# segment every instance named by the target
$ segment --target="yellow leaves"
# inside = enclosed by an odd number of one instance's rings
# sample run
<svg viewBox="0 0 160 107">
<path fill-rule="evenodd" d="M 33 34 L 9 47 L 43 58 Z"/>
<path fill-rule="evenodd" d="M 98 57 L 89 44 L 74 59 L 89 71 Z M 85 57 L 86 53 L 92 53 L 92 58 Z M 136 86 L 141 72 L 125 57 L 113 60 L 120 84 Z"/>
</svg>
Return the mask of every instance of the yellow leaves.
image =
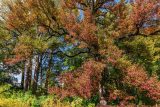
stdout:
<svg viewBox="0 0 160 107">
<path fill-rule="evenodd" d="M 17 44 L 14 50 L 12 51 L 17 54 L 16 55 L 22 56 L 22 57 L 26 58 L 31 56 L 32 54 L 32 47 L 28 45 L 29 46 L 22 44 L 18 44 L 18 46 Z"/>
<path fill-rule="evenodd" d="M 30 107 L 29 104 L 27 104 L 23 102 L 16 99 L 12 99 L 0 98 L 0 106 L 3 107 Z"/>
<path fill-rule="evenodd" d="M 8 90 L 9 88 L 11 88 L 11 85 L 10 84 L 4 84 L 3 86 L 0 87 L 0 93 L 3 93 L 4 90 Z M 0 98 L 3 96 L 0 96 Z M 0 94 L 1 95 L 1 94 Z"/>
<path fill-rule="evenodd" d="M 73 9 L 72 11 L 77 17 L 79 14 L 79 10 L 77 9 Z"/>
<path fill-rule="evenodd" d="M 126 59 L 128 58 L 123 57 L 117 60 L 117 67 L 122 70 L 124 70 L 133 64 L 128 60 Z"/>
<path fill-rule="evenodd" d="M 29 45 L 33 44 L 32 43 L 32 38 L 29 36 L 23 35 L 18 38 L 19 39 L 19 43 Z"/>
<path fill-rule="evenodd" d="M 55 99 L 51 98 L 49 98 L 44 101 L 42 103 L 41 107 L 71 107 L 71 104 L 68 102 L 63 102 L 59 99 L 53 98 Z"/>
<path fill-rule="evenodd" d="M 39 38 L 35 40 L 34 40 L 33 44 L 34 48 L 41 52 L 43 52 L 49 47 L 47 42 L 45 42 L 41 39 Z"/>
<path fill-rule="evenodd" d="M 0 34 L 0 43 L 2 43 L 6 41 L 9 41 L 11 38 L 11 36 L 6 34 L 3 34 L 3 32 L 0 32 L 1 36 Z"/>
</svg>

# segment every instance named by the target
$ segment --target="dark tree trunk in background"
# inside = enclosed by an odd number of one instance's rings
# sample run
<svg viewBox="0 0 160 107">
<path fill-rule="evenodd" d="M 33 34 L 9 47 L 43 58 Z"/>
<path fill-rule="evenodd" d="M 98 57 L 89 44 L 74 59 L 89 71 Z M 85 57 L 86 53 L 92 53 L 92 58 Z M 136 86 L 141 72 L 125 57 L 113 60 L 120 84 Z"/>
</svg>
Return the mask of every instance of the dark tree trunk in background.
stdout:
<svg viewBox="0 0 160 107">
<path fill-rule="evenodd" d="M 100 97 L 99 102 L 100 100 L 99 104 L 102 106 L 104 106 L 108 103 L 107 102 L 104 96 L 105 92 L 104 88 L 105 78 L 105 73 L 107 69 L 105 67 L 101 74 L 102 78 L 100 82 L 99 80 L 99 99 Z M 93 53 L 94 52 L 93 56 L 94 54 L 93 58 L 94 56 L 95 61 L 100 62 L 101 62 L 102 58 L 100 54 L 99 53 L 99 48 L 96 44 L 94 47 Z"/>
<path fill-rule="evenodd" d="M 29 59 L 28 59 L 25 64 L 25 69 L 26 67 L 25 72 L 26 72 L 25 75 L 25 79 L 24 90 L 27 91 L 28 89 L 28 84 L 29 72 Z"/>
<path fill-rule="evenodd" d="M 101 74 L 102 80 L 101 78 L 100 85 L 100 91 L 101 89 L 100 98 L 100 105 L 103 106 L 107 105 L 107 103 L 106 96 L 108 98 L 108 94 L 109 93 L 104 91 L 106 91 L 105 88 L 105 83 L 107 82 L 108 74 L 107 75 L 108 71 L 108 69 L 106 66 Z M 106 94 L 107 94 L 107 95 L 106 95 Z"/>
<path fill-rule="evenodd" d="M 36 59 L 36 64 L 35 68 L 33 81 L 32 88 L 32 93 L 35 94 L 37 90 L 38 83 L 38 79 L 40 66 L 39 56 L 37 56 Z"/>
<path fill-rule="evenodd" d="M 21 79 L 21 88 L 24 89 L 24 85 L 25 73 L 25 65 L 24 63 L 23 67 Z"/>
<path fill-rule="evenodd" d="M 40 65 L 39 63 L 40 67 L 39 69 L 40 69 L 39 73 L 40 71 L 40 84 L 42 88 L 42 85 L 43 76 L 42 63 L 42 58 L 43 54 L 41 55 L 40 56 Z"/>
<path fill-rule="evenodd" d="M 46 73 L 46 79 L 45 84 L 46 94 L 48 90 L 49 81 L 51 69 L 52 63 L 52 55 L 50 53 L 49 58 L 48 65 L 48 69 Z"/>
<path fill-rule="evenodd" d="M 31 78 L 32 70 L 32 66 L 31 62 L 32 64 L 31 58 L 29 58 L 26 63 L 27 63 L 26 66 L 26 72 L 25 81 L 24 90 L 27 91 L 30 89 L 31 85 Z"/>
<path fill-rule="evenodd" d="M 40 69 L 40 84 L 42 88 L 43 82 L 43 71 L 41 66 Z"/>
<path fill-rule="evenodd" d="M 49 82 L 49 72 L 51 71 L 47 70 L 46 75 L 45 88 L 47 94 Z"/>
<path fill-rule="evenodd" d="M 29 81 L 28 79 L 29 85 L 29 91 L 31 88 L 32 83 L 31 85 L 32 79 L 32 59 L 30 57 L 30 59 L 29 63 L 30 61 L 29 66 L 29 79 L 28 77 Z"/>
</svg>

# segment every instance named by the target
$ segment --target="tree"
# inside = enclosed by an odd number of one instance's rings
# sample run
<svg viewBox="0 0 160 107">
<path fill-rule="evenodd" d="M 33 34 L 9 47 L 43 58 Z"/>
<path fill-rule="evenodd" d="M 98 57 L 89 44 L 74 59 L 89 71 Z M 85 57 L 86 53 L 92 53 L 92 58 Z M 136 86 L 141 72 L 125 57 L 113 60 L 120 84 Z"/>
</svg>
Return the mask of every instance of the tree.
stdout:
<svg viewBox="0 0 160 107">
<path fill-rule="evenodd" d="M 153 49 L 148 49 L 149 45 L 144 45 L 137 40 L 135 44 L 129 43 L 135 37 L 144 36 L 150 36 L 152 35 L 159 36 L 160 27 L 159 26 L 159 1 L 157 0 L 149 1 L 151 0 L 136 0 L 128 2 L 124 0 L 117 2 L 113 0 L 61 0 L 58 6 L 53 0 L 24 0 L 26 1 L 17 0 L 12 3 L 8 2 L 7 7 L 8 9 L 4 22 L 8 30 L 14 32 L 16 38 L 12 50 L 13 55 L 11 55 L 6 59 L 6 63 L 11 64 L 15 64 L 19 62 L 25 62 L 29 64 L 26 66 L 26 72 L 27 76 L 25 84 L 25 89 L 31 89 L 35 93 L 37 88 L 38 80 L 38 76 L 41 72 L 41 79 L 43 79 L 43 73 L 45 74 L 45 89 L 51 93 L 55 93 L 62 97 L 71 96 L 79 96 L 85 98 L 90 98 L 98 93 L 100 100 L 107 100 L 108 102 L 117 101 L 117 104 L 125 104 L 131 101 L 138 102 L 143 98 L 147 98 L 155 102 L 160 98 L 159 93 L 160 93 L 159 82 L 155 75 L 148 75 L 148 68 L 145 69 L 143 66 L 147 66 L 147 62 L 143 65 L 137 61 L 133 61 L 133 59 L 128 57 L 133 54 L 134 55 L 138 54 L 137 57 L 141 59 L 141 55 L 139 57 L 139 52 L 135 51 L 128 52 L 128 48 L 129 47 L 133 50 L 138 47 L 137 44 L 142 45 L 147 48 L 144 53 L 148 53 L 152 57 L 159 57 L 158 49 L 152 55 Z M 71 71 L 57 74 L 54 79 L 60 82 L 54 86 L 49 88 L 50 77 L 50 73 L 55 65 L 54 59 L 59 57 L 63 60 L 56 61 L 60 63 L 68 59 L 66 57 L 73 59 L 80 55 L 86 58 L 82 61 L 82 65 L 78 64 Z M 34 77 L 32 87 L 31 85 L 32 65 L 37 67 L 34 70 Z M 127 48 L 123 48 L 123 42 L 129 42 Z M 59 64 L 60 68 L 65 68 L 63 64 Z M 34 65 L 32 60 L 36 60 L 36 64 Z M 67 44 L 69 45 L 62 49 L 62 47 Z M 66 48 L 72 48 L 69 52 Z M 148 55 L 142 55 L 146 58 Z M 153 41 L 150 46 L 155 43 Z M 144 39 L 146 43 L 148 40 Z M 45 68 L 46 73 L 43 72 Z M 140 50 L 143 51 L 144 47 Z M 150 62 L 151 58 L 147 61 Z M 66 63 L 70 66 L 70 64 Z"/>
<path fill-rule="evenodd" d="M 59 40 L 56 38 L 61 34 L 57 33 L 56 28 L 53 28 L 54 25 L 58 27 L 58 25 L 55 18 L 54 18 L 57 13 L 56 14 L 56 9 L 53 1 L 47 1 L 49 2 L 43 1 L 29 0 L 24 3 L 23 1 L 17 0 L 18 1 L 14 1 L 6 2 L 7 6 L 6 4 L 8 10 L 4 16 L 4 20 L 5 26 L 8 30 L 15 33 L 15 35 L 11 35 L 11 36 L 15 36 L 16 42 L 14 46 L 13 45 L 12 53 L 5 61 L 6 64 L 11 65 L 18 64 L 16 63 L 22 62 L 26 63 L 26 65 L 23 72 L 22 73 L 26 74 L 26 78 L 22 78 L 25 79 L 25 90 L 31 89 L 32 77 L 33 66 L 35 66 L 33 63 L 33 59 L 38 56 L 38 57 L 44 54 L 44 53 L 48 53 L 48 50 L 56 50 L 59 44 Z M 36 60 L 37 64 L 38 64 L 34 72 L 33 87 L 34 85 L 33 92 L 35 92 L 36 91 L 38 82 L 39 74 L 40 67 L 38 63 L 38 60 Z"/>
<path fill-rule="evenodd" d="M 90 50 L 89 55 L 96 61 L 106 65 L 103 69 L 101 73 L 104 74 L 108 71 L 109 63 L 115 68 L 120 70 L 122 76 L 119 80 L 119 84 L 129 84 L 135 87 L 142 91 L 146 91 L 151 94 L 147 88 L 142 88 L 144 84 L 142 81 L 149 81 L 153 78 L 148 79 L 147 72 L 141 67 L 135 64 L 129 63 L 126 58 L 121 58 L 126 55 L 116 46 L 114 42 L 118 42 L 127 37 L 142 35 L 144 36 L 151 35 L 155 34 L 159 32 L 159 23 L 157 10 L 159 7 L 157 4 L 158 1 L 150 1 L 144 0 L 142 2 L 137 0 L 128 4 L 123 1 L 117 4 L 113 5 L 113 7 L 108 6 L 107 1 L 102 2 L 99 8 L 103 8 L 107 11 L 102 13 L 100 9 L 93 10 L 99 1 L 92 1 L 88 3 L 85 1 L 64 2 L 63 8 L 61 17 L 62 23 L 69 33 L 68 37 L 72 43 L 77 40 Z M 97 87 L 101 87 L 99 90 L 103 93 L 104 80 L 103 79 L 108 77 L 102 77 L 102 80 L 97 79 L 101 85 L 96 85 L 96 87 L 92 87 L 93 89 L 97 89 Z M 84 12 L 84 20 L 77 20 L 77 10 Z M 105 23 L 105 18 L 107 18 L 114 21 L 111 23 Z M 70 76 L 73 75 L 69 73 L 69 78 L 73 78 L 70 80 L 74 80 L 74 76 Z M 134 78 L 138 77 L 137 81 L 133 81 L 129 78 Z M 106 30 L 98 30 L 97 26 L 98 26 Z M 103 16 L 100 18 L 101 14 L 107 15 L 105 17 Z M 104 24 L 98 22 L 100 21 L 104 21 Z M 115 90 L 115 89 L 110 90 L 106 89 L 111 92 Z M 154 96 L 150 96 L 151 99 L 154 99 Z M 99 94 L 103 99 L 103 94 Z M 96 21 L 97 17 L 98 18 L 101 19 Z M 158 89 L 158 85 L 154 86 Z M 75 5 L 78 3 L 80 6 Z M 108 28 L 105 24 L 109 25 Z M 86 81 L 90 81 L 87 78 Z M 68 83 L 74 83 L 74 81 Z M 121 86 L 116 88 L 122 88 Z M 117 89 L 121 91 L 123 89 Z M 75 88 L 71 85 L 70 87 Z M 111 14 L 109 16 L 106 14 Z M 81 92 L 78 91 L 77 94 Z M 100 36 L 97 34 L 100 33 Z M 126 97 L 128 96 L 130 95 L 126 95 Z M 144 75 L 143 76 L 138 75 Z M 87 89 L 90 87 L 86 88 Z M 121 98 L 124 99 L 126 98 Z"/>
</svg>

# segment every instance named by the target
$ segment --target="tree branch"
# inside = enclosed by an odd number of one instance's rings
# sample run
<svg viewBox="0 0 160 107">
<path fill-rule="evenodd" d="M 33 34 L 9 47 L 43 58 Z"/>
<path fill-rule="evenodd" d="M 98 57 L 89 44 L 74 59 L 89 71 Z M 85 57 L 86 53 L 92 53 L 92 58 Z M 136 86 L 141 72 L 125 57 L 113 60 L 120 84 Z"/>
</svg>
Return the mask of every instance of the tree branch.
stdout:
<svg viewBox="0 0 160 107">
<path fill-rule="evenodd" d="M 55 55 L 59 53 L 62 53 L 64 56 L 72 58 L 73 57 L 77 56 L 81 54 L 88 53 L 90 53 L 90 49 L 88 47 L 87 49 L 89 50 L 85 51 L 80 51 L 72 55 L 70 55 L 66 53 L 61 50 L 59 50 L 55 52 L 50 52 L 52 53 L 48 52 L 44 52 L 47 53 L 50 54 L 48 53 Z"/>
</svg>

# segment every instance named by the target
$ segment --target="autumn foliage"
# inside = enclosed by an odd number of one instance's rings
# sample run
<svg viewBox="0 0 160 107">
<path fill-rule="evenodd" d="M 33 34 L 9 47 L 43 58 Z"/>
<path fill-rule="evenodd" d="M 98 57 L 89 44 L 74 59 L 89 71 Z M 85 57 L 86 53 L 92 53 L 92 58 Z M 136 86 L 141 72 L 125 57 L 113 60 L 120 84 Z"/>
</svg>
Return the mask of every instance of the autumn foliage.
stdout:
<svg viewBox="0 0 160 107">
<path fill-rule="evenodd" d="M 44 88 L 46 93 L 55 94 L 62 98 L 79 96 L 85 99 L 89 99 L 96 95 L 99 95 L 99 101 L 106 100 L 108 104 L 117 100 L 119 105 L 134 103 L 141 100 L 148 99 L 158 104 L 160 97 L 160 82 L 158 78 L 158 71 L 149 74 L 148 72 L 153 70 L 148 68 L 142 64 L 143 62 L 146 64 L 150 63 L 159 67 L 158 63 L 160 44 L 154 41 L 155 45 L 154 49 L 149 50 L 147 46 L 142 44 L 131 47 L 131 43 L 128 41 L 136 39 L 134 38 L 142 35 L 145 39 L 146 36 L 159 36 L 160 26 L 160 0 L 134 0 L 128 1 L 122 0 L 118 2 L 113 0 L 61 0 L 57 2 L 52 0 L 17 0 L 14 2 L 6 2 L 8 11 L 5 14 L 5 27 L 11 32 L 13 32 L 15 37 L 10 54 L 4 58 L 4 63 L 7 65 L 12 65 L 20 63 L 24 63 L 24 65 L 28 65 L 25 71 L 21 73 L 28 76 L 24 79 L 29 84 L 21 84 L 27 87 L 27 90 L 32 89 L 34 94 L 37 91 L 39 83 L 42 88 Z M 141 48 L 147 49 L 152 53 L 155 49 L 153 56 L 147 56 L 151 57 L 149 62 L 144 54 L 148 52 L 140 53 L 133 51 Z M 74 60 L 75 58 L 83 60 L 74 67 L 68 61 L 69 59 Z M 134 59 L 134 53 L 138 53 L 138 60 Z M 55 84 L 50 85 L 54 79 Z M 68 63 L 67 67 L 62 64 Z M 127 42 L 130 45 L 123 45 Z M 75 68 L 71 70 L 66 68 Z M 33 70 L 34 72 L 34 76 L 32 76 Z M 156 60 L 153 60 L 156 55 Z M 52 78 L 51 74 L 55 75 Z M 35 88 L 33 88 L 35 84 Z"/>
<path fill-rule="evenodd" d="M 67 96 L 80 96 L 84 98 L 89 98 L 93 95 L 98 92 L 99 88 L 99 82 L 97 81 L 100 81 L 102 77 L 101 76 L 101 72 L 103 71 L 104 67 L 104 65 L 99 62 L 96 62 L 92 60 L 90 60 L 86 62 L 82 65 L 82 68 L 80 68 L 76 71 L 72 71 L 62 74 L 59 78 L 62 85 L 63 85 L 62 88 L 56 89 L 58 88 L 52 88 L 48 91 L 51 93 L 57 93 L 57 91 L 59 91 L 58 93 L 60 94 L 62 98 L 66 97 Z M 62 91 L 62 92 L 60 91 L 61 89 Z M 72 92 L 72 93 L 69 92 L 73 91 Z"/>
</svg>

